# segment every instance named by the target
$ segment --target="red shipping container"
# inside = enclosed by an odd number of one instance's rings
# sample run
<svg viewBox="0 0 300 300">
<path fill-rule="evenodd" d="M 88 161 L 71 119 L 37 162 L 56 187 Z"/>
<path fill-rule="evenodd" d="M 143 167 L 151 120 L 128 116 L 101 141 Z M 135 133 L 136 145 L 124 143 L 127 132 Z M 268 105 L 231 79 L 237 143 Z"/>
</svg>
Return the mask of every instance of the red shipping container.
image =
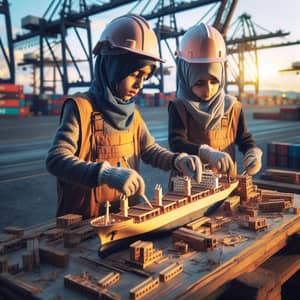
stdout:
<svg viewBox="0 0 300 300">
<path fill-rule="evenodd" d="M 276 157 L 275 153 L 268 153 L 267 162 L 268 166 L 271 167 L 275 167 L 276 165 Z"/>
<path fill-rule="evenodd" d="M 50 115 L 60 115 L 61 111 L 60 109 L 53 109 L 50 111 Z"/>
<path fill-rule="evenodd" d="M 268 155 L 271 154 L 276 155 L 276 142 L 272 142 L 267 144 L 267 149 Z"/>
<path fill-rule="evenodd" d="M 23 86 L 19 85 L 11 84 L 0 84 L 0 91 L 3 92 L 17 92 L 15 93 L 23 92 Z"/>
<path fill-rule="evenodd" d="M 61 99 L 57 100 L 51 100 L 51 104 L 56 105 L 63 105 L 64 101 L 65 100 L 59 100 Z"/>
<path fill-rule="evenodd" d="M 279 156 L 288 156 L 288 151 L 290 143 L 277 143 L 276 146 L 276 154 Z"/>
<path fill-rule="evenodd" d="M 8 99 L 4 100 L 0 100 L 0 107 L 18 107 L 20 106 L 20 102 L 19 100 L 11 99 Z"/>
<path fill-rule="evenodd" d="M 19 114 L 21 116 L 22 116 L 26 117 L 30 115 L 30 112 L 29 107 L 20 107 Z"/>
<path fill-rule="evenodd" d="M 265 112 L 265 113 L 256 112 L 254 113 L 253 114 L 253 118 L 256 119 L 266 119 L 279 120 L 280 118 L 280 113 L 269 113 Z"/>
</svg>

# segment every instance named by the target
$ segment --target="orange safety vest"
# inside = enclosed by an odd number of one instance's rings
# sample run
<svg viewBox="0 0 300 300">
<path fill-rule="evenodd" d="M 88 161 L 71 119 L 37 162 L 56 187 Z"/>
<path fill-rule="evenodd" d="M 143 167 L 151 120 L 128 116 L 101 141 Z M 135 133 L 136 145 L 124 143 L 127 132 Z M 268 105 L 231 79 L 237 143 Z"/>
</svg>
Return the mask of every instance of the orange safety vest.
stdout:
<svg viewBox="0 0 300 300">
<path fill-rule="evenodd" d="M 133 123 L 125 130 L 117 130 L 107 123 L 100 112 L 94 112 L 92 104 L 88 99 L 79 97 L 71 98 L 77 106 L 80 115 L 81 135 L 78 157 L 87 162 L 99 162 L 108 161 L 111 165 L 115 167 L 119 166 L 139 170 L 140 149 L 139 136 L 140 128 L 143 122 L 142 118 L 138 110 L 135 108 Z M 111 206 L 110 210 L 116 211 L 119 206 L 120 192 L 111 188 L 107 185 L 103 184 L 95 188 L 89 188 L 77 185 L 67 183 L 59 179 L 57 180 L 58 195 L 58 202 L 57 217 L 69 213 L 73 213 L 82 214 L 84 218 L 96 217 L 106 212 L 104 205 L 107 201 L 111 202 Z M 129 200 L 134 202 L 134 199 Z"/>
<path fill-rule="evenodd" d="M 186 109 L 181 99 L 178 98 L 172 101 L 175 106 L 187 130 L 187 137 L 190 142 L 200 145 L 206 144 L 217 150 L 221 151 L 226 152 L 230 155 L 234 162 L 236 161 L 235 156 L 235 141 L 237 133 L 239 117 L 241 112 L 242 107 L 240 102 L 235 101 L 231 109 L 225 113 L 221 120 L 221 128 L 214 130 L 206 130 L 199 128 L 199 125 L 195 119 L 192 116 L 191 118 L 189 113 Z M 237 171 L 237 166 L 235 166 L 235 174 Z"/>
</svg>

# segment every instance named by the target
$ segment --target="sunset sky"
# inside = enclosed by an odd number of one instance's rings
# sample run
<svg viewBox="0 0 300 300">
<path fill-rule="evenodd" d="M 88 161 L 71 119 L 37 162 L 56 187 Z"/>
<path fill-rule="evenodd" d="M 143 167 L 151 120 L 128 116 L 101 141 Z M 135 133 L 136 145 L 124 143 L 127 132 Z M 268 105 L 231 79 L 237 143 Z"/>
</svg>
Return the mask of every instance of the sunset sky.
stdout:
<svg viewBox="0 0 300 300">
<path fill-rule="evenodd" d="M 266 33 L 266 30 L 272 32 L 279 30 L 290 32 L 290 35 L 284 38 L 264 40 L 260 44 L 266 45 L 291 41 L 300 41 L 300 20 L 299 16 L 300 8 L 300 0 L 239 0 L 238 5 L 234 13 L 232 23 L 243 13 L 247 13 L 252 17 L 252 21 L 258 25 L 258 34 Z M 278 70 L 290 67 L 293 62 L 300 61 L 300 44 L 295 46 L 282 47 L 259 51 L 260 75 L 261 89 L 288 91 L 295 91 L 300 92 L 300 76 L 295 73 L 278 73 Z M 51 1 L 29 0 L 25 1 L 15 0 L 9 0 L 14 33 L 22 33 L 21 24 L 21 19 L 25 16 L 32 15 L 41 17 Z M 106 23 L 115 17 L 129 11 L 133 4 L 123 7 L 91 18 L 93 31 L 93 43 L 94 45 Z M 178 27 L 185 29 L 197 23 L 208 8 L 208 6 L 203 8 L 191 10 L 177 15 Z M 163 54 L 167 61 L 166 65 L 171 66 L 172 74 L 165 81 L 166 90 L 175 90 L 175 71 L 173 59 L 166 48 Z M 24 83 L 26 87 L 29 82 L 28 74 L 22 70 L 17 73 L 17 83 Z M 30 49 L 24 49 L 16 50 L 16 60 L 20 61 L 24 52 L 33 51 Z M 88 4 L 94 1 L 87 1 Z M 0 30 L 5 30 L 1 26 Z"/>
</svg>

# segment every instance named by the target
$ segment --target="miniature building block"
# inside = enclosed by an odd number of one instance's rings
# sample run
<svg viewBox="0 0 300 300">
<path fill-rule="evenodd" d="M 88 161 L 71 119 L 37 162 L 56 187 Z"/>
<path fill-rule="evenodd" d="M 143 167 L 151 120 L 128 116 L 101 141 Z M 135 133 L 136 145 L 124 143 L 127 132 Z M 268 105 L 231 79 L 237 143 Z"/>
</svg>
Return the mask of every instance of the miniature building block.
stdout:
<svg viewBox="0 0 300 300">
<path fill-rule="evenodd" d="M 39 253 L 39 241 L 37 237 L 35 236 L 30 236 L 26 241 L 27 251 L 33 253 L 33 264 L 37 266 L 38 266 L 40 262 Z"/>
<path fill-rule="evenodd" d="M 15 235 L 19 237 L 22 237 L 24 234 L 24 229 L 19 227 L 9 226 L 7 228 L 6 226 L 3 230 L 3 232 L 8 233 L 6 234 L 11 234 Z"/>
<path fill-rule="evenodd" d="M 184 241 L 188 243 L 190 247 L 196 250 L 201 251 L 207 251 L 207 250 L 215 248 L 217 245 L 217 240 L 211 236 L 207 236 L 191 230 L 183 227 L 181 227 L 173 232 L 172 237 L 173 237 L 173 241 Z"/>
<path fill-rule="evenodd" d="M 15 264 L 8 265 L 8 273 L 13 274 L 13 275 L 18 273 L 20 272 L 20 268 L 19 263 L 13 263 Z"/>
<path fill-rule="evenodd" d="M 62 228 L 55 228 L 51 229 L 45 232 L 45 236 L 46 236 L 48 240 L 53 240 L 58 239 L 63 237 L 63 235 L 64 229 Z"/>
<path fill-rule="evenodd" d="M 34 263 L 34 256 L 32 251 L 28 251 L 22 255 L 23 269 L 24 271 L 28 272 L 32 271 Z"/>
<path fill-rule="evenodd" d="M 69 254 L 66 252 L 62 250 L 58 250 L 48 247 L 44 247 L 44 246 L 39 248 L 39 252 L 41 261 L 54 265 L 58 267 L 65 267 L 68 265 L 69 259 Z"/>
<path fill-rule="evenodd" d="M 159 275 L 160 281 L 165 282 L 169 281 L 170 280 L 179 274 L 183 271 L 183 265 L 179 263 L 174 263 L 169 266 L 161 271 L 160 271 Z"/>
<path fill-rule="evenodd" d="M 292 212 L 295 214 L 299 214 L 300 212 L 300 207 L 292 207 Z"/>
<path fill-rule="evenodd" d="M 8 272 L 8 258 L 5 254 L 5 256 L 0 256 L 0 273 L 4 273 Z"/>
<path fill-rule="evenodd" d="M 263 212 L 283 212 L 288 208 L 285 201 L 283 200 L 281 201 L 273 201 L 263 202 L 259 203 L 259 209 Z"/>
<path fill-rule="evenodd" d="M 245 213 L 245 214 L 250 216 L 251 217 L 257 217 L 258 215 L 258 210 L 255 208 L 251 206 L 242 205 L 240 206 L 239 207 L 240 212 Z"/>
<path fill-rule="evenodd" d="M 75 247 L 80 244 L 81 240 L 81 236 L 77 232 L 69 231 L 65 231 L 63 234 L 64 247 L 67 248 L 71 248 Z"/>
<path fill-rule="evenodd" d="M 217 231 L 221 229 L 223 225 L 227 224 L 227 223 L 231 222 L 231 219 L 227 217 L 222 217 L 218 219 L 212 219 L 204 224 L 206 226 L 210 228 L 210 233 L 216 232 Z"/>
<path fill-rule="evenodd" d="M 234 246 L 244 241 L 248 240 L 248 239 L 238 234 L 230 234 L 226 236 L 225 236 L 222 241 L 222 243 L 226 246 Z"/>
<path fill-rule="evenodd" d="M 56 226 L 60 228 L 64 228 L 68 227 L 72 225 L 80 224 L 82 220 L 82 215 L 74 214 L 66 214 L 68 215 L 61 216 L 56 218 Z"/>
<path fill-rule="evenodd" d="M 187 243 L 183 241 L 175 241 L 173 244 L 173 246 L 174 250 L 182 253 L 187 253 L 188 251 L 188 243 Z"/>
<path fill-rule="evenodd" d="M 8 273 L 3 273 L 1 274 L 0 275 L 0 286 L 4 286 L 9 289 L 13 291 L 16 291 L 25 296 L 24 297 L 24 298 L 29 299 L 29 297 L 33 297 L 36 298 L 35 295 L 36 294 L 42 291 L 42 289 L 40 286 L 34 285 L 21 279 L 15 277 Z"/>
<path fill-rule="evenodd" d="M 211 220 L 210 219 L 209 217 L 202 217 L 192 222 L 185 225 L 188 228 L 192 230 L 197 230 L 201 226 Z"/>
<path fill-rule="evenodd" d="M 6 242 L 1 245 L 3 248 L 2 253 L 5 254 L 9 252 L 17 250 L 22 248 L 25 247 L 26 243 L 26 241 L 22 238 L 16 238 L 16 239 Z"/>
<path fill-rule="evenodd" d="M 240 175 L 236 177 L 239 181 L 239 184 L 237 188 L 233 191 L 232 195 L 238 195 L 240 196 L 240 200 L 242 204 L 248 203 L 252 201 L 258 201 L 260 197 L 260 194 L 257 189 L 257 186 L 253 185 L 252 178 L 251 176 L 247 175 Z"/>
<path fill-rule="evenodd" d="M 146 295 L 148 294 L 159 286 L 159 278 L 154 278 L 150 277 L 130 290 L 129 298 L 132 299 L 136 300 L 140 299 Z"/>
<path fill-rule="evenodd" d="M 159 259 L 163 256 L 162 251 L 162 250 L 155 249 L 153 248 L 153 244 L 152 242 L 148 242 L 140 241 L 140 240 L 130 245 L 130 258 L 129 262 L 139 267 L 145 268 L 151 264 L 155 261 Z"/>
<path fill-rule="evenodd" d="M 13 234 L 9 234 L 5 233 L 7 234 L 1 234 L 0 237 L 0 243 L 7 242 L 15 239 L 16 237 L 17 236 Z"/>
<path fill-rule="evenodd" d="M 102 288 L 97 285 L 93 283 L 87 278 L 84 276 L 68 274 L 64 276 L 64 286 L 68 288 L 76 290 L 86 295 L 89 295 L 98 299 L 106 299 L 117 300 L 121 299 L 118 295 L 106 289 Z"/>
<path fill-rule="evenodd" d="M 202 226 L 201 226 L 196 230 L 195 231 L 204 235 L 210 235 L 211 233 L 211 232 L 210 228 L 204 225 Z"/>
<path fill-rule="evenodd" d="M 231 214 L 235 213 L 237 211 L 240 204 L 240 197 L 236 195 L 237 196 L 228 197 L 224 202 L 224 211 Z"/>
<path fill-rule="evenodd" d="M 261 230 L 266 228 L 269 226 L 266 224 L 266 220 L 265 218 L 261 218 L 257 217 L 258 218 L 253 218 L 249 217 L 249 218 L 238 221 L 239 226 L 245 228 L 256 231 L 259 230 Z"/>
<path fill-rule="evenodd" d="M 104 277 L 98 281 L 98 284 L 103 287 L 106 288 L 114 284 L 118 281 L 119 281 L 120 277 L 120 273 L 116 272 L 111 272 Z"/>
<path fill-rule="evenodd" d="M 96 233 L 92 227 L 88 224 L 87 225 L 81 226 L 75 229 L 72 229 L 72 232 L 80 237 L 81 241 L 83 241 L 93 237 L 96 236 Z"/>
<path fill-rule="evenodd" d="M 283 200 L 289 204 L 289 206 L 295 205 L 294 204 L 295 200 L 294 198 L 294 194 L 292 193 L 288 193 L 280 192 L 276 191 L 262 190 L 261 195 L 261 200 L 262 202 L 279 200 Z"/>
</svg>

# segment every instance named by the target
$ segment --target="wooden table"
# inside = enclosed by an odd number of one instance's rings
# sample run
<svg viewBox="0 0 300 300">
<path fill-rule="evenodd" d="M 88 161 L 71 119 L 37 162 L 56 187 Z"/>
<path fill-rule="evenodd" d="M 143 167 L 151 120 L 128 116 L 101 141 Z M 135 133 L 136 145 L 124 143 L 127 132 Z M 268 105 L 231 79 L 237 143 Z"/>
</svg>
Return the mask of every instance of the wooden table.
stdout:
<svg viewBox="0 0 300 300">
<path fill-rule="evenodd" d="M 218 241 L 218 247 L 207 252 L 190 251 L 182 256 L 173 251 L 171 234 L 163 237 L 153 239 L 154 247 L 163 249 L 163 258 L 143 270 L 139 270 L 135 267 L 128 265 L 129 249 L 121 250 L 103 259 L 99 257 L 97 251 L 99 243 L 98 238 L 92 235 L 73 248 L 64 248 L 62 237 L 49 243 L 44 234 L 47 230 L 55 228 L 55 222 L 48 223 L 41 226 L 35 226 L 25 230 L 24 236 L 18 239 L 18 249 L 8 249 L 8 243 L 13 243 L 18 238 L 6 235 L 1 237 L 0 250 L 3 254 L 2 259 L 6 256 L 10 270 L 18 271 L 15 275 L 0 274 L 0 294 L 13 293 L 21 299 L 61 299 L 90 299 L 87 295 L 71 289 L 64 287 L 64 276 L 68 274 L 76 274 L 87 273 L 95 279 L 100 279 L 112 271 L 120 272 L 120 280 L 108 289 L 123 299 L 129 299 L 129 290 L 150 276 L 158 277 L 160 271 L 175 262 L 183 263 L 183 272 L 168 282 L 160 282 L 159 287 L 142 299 L 206 299 L 225 284 L 246 272 L 250 272 L 256 269 L 279 250 L 286 246 L 289 237 L 300 231 L 300 214 L 295 214 L 288 212 L 281 215 L 269 215 L 260 213 L 260 216 L 267 217 L 268 229 L 261 231 L 255 232 L 240 228 L 233 216 L 232 221 L 214 234 Z M 41 263 L 31 271 L 23 272 L 22 267 L 22 257 L 26 251 L 26 238 L 34 236 L 39 236 L 40 257 Z M 229 234 L 240 234 L 244 239 L 243 243 L 237 243 L 234 247 L 222 245 L 222 239 Z M 62 256 L 55 265 L 44 262 L 50 260 L 43 253 L 43 249 L 50 246 Z M 300 206 L 300 196 L 296 195 L 296 207 Z M 222 207 L 213 216 L 224 214 Z M 25 282 L 29 285 L 20 289 L 19 285 Z M 82 228 L 86 230 L 87 226 L 82 224 Z"/>
</svg>

